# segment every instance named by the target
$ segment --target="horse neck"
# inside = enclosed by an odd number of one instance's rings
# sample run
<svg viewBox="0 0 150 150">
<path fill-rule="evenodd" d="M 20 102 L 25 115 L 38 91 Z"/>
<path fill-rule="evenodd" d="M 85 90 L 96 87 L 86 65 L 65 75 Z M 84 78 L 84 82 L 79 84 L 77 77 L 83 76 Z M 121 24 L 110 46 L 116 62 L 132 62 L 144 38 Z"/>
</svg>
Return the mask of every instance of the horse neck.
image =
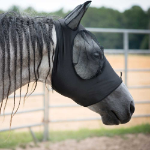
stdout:
<svg viewBox="0 0 150 150">
<path fill-rule="evenodd" d="M 46 82 L 47 84 L 51 85 L 51 74 L 53 66 L 52 55 L 52 53 L 54 53 L 56 45 L 56 34 L 55 27 L 53 24 L 52 33 L 52 39 L 54 43 L 53 46 L 51 43 L 51 49 L 53 49 L 54 50 L 50 50 L 50 64 L 51 68 L 50 69 L 50 73 L 49 70 L 48 55 L 48 51 L 44 42 L 43 43 L 43 55 L 39 69 L 39 76 L 38 81 L 41 82 L 45 83 L 46 76 L 47 78 Z M 23 34 L 23 49 L 22 68 L 22 86 L 26 85 L 29 81 L 28 64 L 28 59 L 27 50 L 25 42 L 25 37 Z M 6 53 L 5 60 L 5 64 L 4 83 L 4 96 L 2 96 L 3 94 L 3 85 L 1 81 L 0 83 L 0 102 L 5 98 L 7 97 L 9 81 L 9 79 L 7 71 L 7 55 Z M 14 86 L 14 60 L 15 60 L 13 48 L 10 41 L 10 56 L 11 58 L 10 62 L 11 66 L 10 70 L 11 78 L 11 84 L 10 88 L 9 95 L 15 91 Z M 30 82 L 36 81 L 34 69 L 34 64 L 33 53 L 31 50 L 30 57 Z M 19 52 L 17 52 L 18 57 L 17 60 L 16 80 L 16 90 L 20 88 L 20 60 L 18 59 L 19 57 Z M 39 61 L 40 55 L 36 53 L 35 58 L 35 64 L 36 68 L 37 68 Z M 0 77 L 2 80 L 2 69 L 0 69 Z M 31 44 L 31 40 L 30 43 L 30 49 L 32 47 Z M 2 58 L 0 55 L 0 59 L 2 60 Z M 2 65 L 0 65 L 0 68 L 2 68 Z M 48 72 L 49 72 L 48 78 L 47 76 Z M 19 47 L 18 44 L 17 47 Z M 1 54 L 1 49 L 0 52 Z"/>
</svg>

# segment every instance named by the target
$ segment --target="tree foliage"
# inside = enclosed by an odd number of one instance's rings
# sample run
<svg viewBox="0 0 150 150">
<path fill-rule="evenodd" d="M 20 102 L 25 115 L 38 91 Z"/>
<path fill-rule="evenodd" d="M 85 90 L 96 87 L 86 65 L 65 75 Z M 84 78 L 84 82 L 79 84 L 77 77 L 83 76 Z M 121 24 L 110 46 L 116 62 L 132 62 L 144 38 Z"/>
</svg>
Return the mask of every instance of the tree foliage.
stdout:
<svg viewBox="0 0 150 150">
<path fill-rule="evenodd" d="M 145 11 L 139 6 L 134 6 L 129 9 L 125 10 L 124 12 L 120 12 L 116 10 L 110 8 L 102 7 L 100 8 L 90 7 L 81 22 L 85 27 L 109 28 L 114 28 L 135 29 L 150 29 L 150 8 L 146 11 Z M 94 33 L 98 39 L 101 45 L 102 45 L 106 48 L 113 49 L 119 49 L 123 48 L 123 35 L 120 33 Z M 148 49 L 149 37 L 149 35 L 141 34 L 130 34 L 129 37 L 129 48 L 132 49 Z M 17 6 L 13 6 L 8 10 L 10 11 L 14 11 L 16 12 L 21 10 L 22 11 L 28 14 L 36 16 L 50 16 L 48 15 L 57 16 L 57 18 L 65 17 L 64 16 L 69 12 L 64 12 L 63 8 L 60 9 L 54 12 L 48 12 L 50 13 L 44 12 L 38 12 L 31 7 L 29 7 L 24 10 Z M 5 12 L 2 10 L 0 10 L 0 14 L 1 13 Z"/>
</svg>

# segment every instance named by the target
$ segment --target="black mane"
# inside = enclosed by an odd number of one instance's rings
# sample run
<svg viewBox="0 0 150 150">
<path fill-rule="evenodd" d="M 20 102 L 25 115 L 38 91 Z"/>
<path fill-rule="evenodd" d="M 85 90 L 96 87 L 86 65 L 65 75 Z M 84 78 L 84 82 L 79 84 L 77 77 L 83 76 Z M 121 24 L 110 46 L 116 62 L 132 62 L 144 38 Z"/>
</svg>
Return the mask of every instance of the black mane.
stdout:
<svg viewBox="0 0 150 150">
<path fill-rule="evenodd" d="M 2 83 L 3 87 L 2 100 L 0 108 L 0 114 L 2 106 L 3 102 L 5 85 L 4 87 L 4 77 L 5 73 L 7 73 L 9 78 L 9 82 L 7 94 L 6 101 L 4 109 L 5 109 L 10 90 L 11 84 L 11 78 L 10 65 L 14 65 L 14 108 L 15 106 L 15 96 L 16 84 L 17 56 L 17 52 L 19 53 L 20 61 L 19 60 L 20 70 L 20 100 L 21 100 L 22 75 L 23 50 L 23 37 L 25 42 L 27 50 L 28 58 L 28 72 L 29 76 L 28 83 L 27 91 L 25 97 L 27 96 L 30 80 L 30 64 L 31 50 L 33 54 L 34 66 L 35 86 L 33 91 L 32 92 L 35 90 L 39 76 L 39 68 L 42 60 L 43 54 L 43 47 L 44 43 L 48 52 L 48 59 L 49 69 L 45 82 L 50 72 L 51 67 L 50 64 L 50 51 L 52 50 L 51 45 L 52 44 L 53 45 L 52 35 L 53 19 L 52 17 L 33 17 L 13 12 L 8 12 L 6 13 L 0 14 L 0 43 L 2 58 L 1 62 L 2 64 Z M 15 59 L 14 64 L 10 64 L 10 41 L 11 43 L 12 48 L 13 47 Z M 35 65 L 35 61 L 36 53 L 38 53 L 40 57 L 37 68 Z M 12 115 L 11 119 L 12 118 L 14 109 L 13 107 Z M 30 44 L 28 43 L 31 43 L 32 49 L 30 48 Z M 17 108 L 16 112 L 19 109 Z M 37 48 L 36 46 L 37 43 Z M 20 106 L 20 101 L 19 103 Z"/>
</svg>

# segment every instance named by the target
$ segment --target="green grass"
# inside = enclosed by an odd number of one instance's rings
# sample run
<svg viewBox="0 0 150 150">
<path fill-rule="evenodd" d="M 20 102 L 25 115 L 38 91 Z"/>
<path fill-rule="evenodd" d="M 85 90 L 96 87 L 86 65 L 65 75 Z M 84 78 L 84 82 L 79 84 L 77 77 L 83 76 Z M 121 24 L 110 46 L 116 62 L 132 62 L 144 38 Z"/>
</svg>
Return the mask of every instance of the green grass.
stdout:
<svg viewBox="0 0 150 150">
<path fill-rule="evenodd" d="M 141 125 L 128 128 L 110 129 L 106 129 L 104 128 L 91 130 L 89 129 L 83 129 L 76 131 L 51 131 L 50 136 L 50 141 L 52 142 L 56 142 L 68 139 L 74 139 L 79 140 L 84 139 L 88 137 L 94 137 L 107 136 L 111 137 L 116 135 L 120 135 L 121 136 L 129 133 L 132 134 L 143 133 L 145 134 L 150 133 L 150 124 L 145 124 Z M 30 142 L 32 142 L 32 137 L 29 132 L 16 132 L 12 131 L 11 134 L 9 133 L 11 132 L 1 132 L 0 135 L 0 148 L 9 148 L 13 149 L 17 146 L 22 146 L 20 147 L 25 148 L 26 144 Z M 36 132 L 36 136 L 39 141 L 42 141 L 42 133 Z M 8 135 L 10 134 L 10 136 Z"/>
</svg>

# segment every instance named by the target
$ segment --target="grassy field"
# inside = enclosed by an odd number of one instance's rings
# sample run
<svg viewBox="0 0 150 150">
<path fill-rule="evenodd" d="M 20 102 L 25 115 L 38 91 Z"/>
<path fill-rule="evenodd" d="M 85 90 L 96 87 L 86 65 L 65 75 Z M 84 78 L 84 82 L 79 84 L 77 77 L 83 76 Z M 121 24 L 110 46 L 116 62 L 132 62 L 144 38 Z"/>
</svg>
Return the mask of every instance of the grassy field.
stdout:
<svg viewBox="0 0 150 150">
<path fill-rule="evenodd" d="M 50 134 L 50 141 L 52 142 L 56 142 L 63 141 L 68 139 L 72 139 L 81 140 L 90 137 L 97 137 L 106 136 L 110 137 L 115 136 L 117 135 L 122 136 L 126 134 L 135 134 L 142 133 L 146 134 L 150 133 L 150 124 L 144 124 L 142 125 L 136 126 L 128 128 L 110 129 L 103 128 L 99 129 L 92 129 L 94 130 L 86 129 L 82 129 L 75 131 L 51 131 Z M 15 149 L 15 147 L 19 146 L 23 148 L 25 148 L 27 143 L 32 142 L 32 137 L 30 133 L 28 132 L 15 132 L 11 131 L 11 132 L 0 133 L 0 149 L 3 148 L 8 148 Z M 42 133 L 38 132 L 35 132 L 36 136 L 39 141 L 42 141 Z"/>
</svg>

